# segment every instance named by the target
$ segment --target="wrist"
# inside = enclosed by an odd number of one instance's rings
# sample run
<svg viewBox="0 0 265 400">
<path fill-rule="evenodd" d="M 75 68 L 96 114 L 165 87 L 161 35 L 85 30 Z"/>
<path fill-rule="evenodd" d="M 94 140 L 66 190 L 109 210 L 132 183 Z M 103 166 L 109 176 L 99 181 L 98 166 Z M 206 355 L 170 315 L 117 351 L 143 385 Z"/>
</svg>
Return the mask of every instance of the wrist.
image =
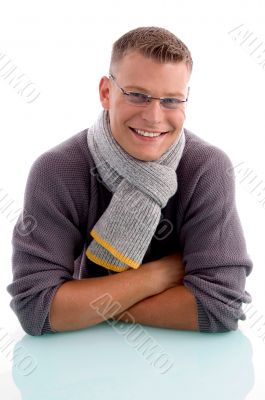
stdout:
<svg viewBox="0 0 265 400">
<path fill-rule="evenodd" d="M 141 265 L 137 270 L 133 270 L 138 274 L 138 279 L 139 283 L 145 290 L 147 294 L 147 297 L 152 296 L 160 292 L 157 283 L 156 276 L 154 268 L 152 268 L 153 263 L 152 261 L 147 263 Z"/>
</svg>

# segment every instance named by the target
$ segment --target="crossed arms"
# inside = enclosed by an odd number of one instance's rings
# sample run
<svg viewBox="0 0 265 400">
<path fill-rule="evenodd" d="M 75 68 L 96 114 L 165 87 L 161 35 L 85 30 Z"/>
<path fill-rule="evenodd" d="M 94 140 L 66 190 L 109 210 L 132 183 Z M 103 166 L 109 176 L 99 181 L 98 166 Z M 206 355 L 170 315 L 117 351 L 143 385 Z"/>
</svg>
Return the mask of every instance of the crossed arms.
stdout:
<svg viewBox="0 0 265 400">
<path fill-rule="evenodd" d="M 79 281 L 71 281 L 63 284 L 57 291 L 53 300 L 50 315 L 51 326 L 54 331 L 61 331 L 85 328 L 111 318 L 154 326 L 187 330 L 198 330 L 196 300 L 192 292 L 183 285 L 184 267 L 180 255 L 174 254 L 155 261 L 144 264 L 137 270 L 130 270 L 117 274 L 99 278 L 92 278 Z M 105 293 L 113 304 L 108 304 L 107 311 L 104 302 L 100 304 Z M 100 305 L 105 311 L 100 313 Z M 119 305 L 114 312 L 114 305 Z"/>
</svg>

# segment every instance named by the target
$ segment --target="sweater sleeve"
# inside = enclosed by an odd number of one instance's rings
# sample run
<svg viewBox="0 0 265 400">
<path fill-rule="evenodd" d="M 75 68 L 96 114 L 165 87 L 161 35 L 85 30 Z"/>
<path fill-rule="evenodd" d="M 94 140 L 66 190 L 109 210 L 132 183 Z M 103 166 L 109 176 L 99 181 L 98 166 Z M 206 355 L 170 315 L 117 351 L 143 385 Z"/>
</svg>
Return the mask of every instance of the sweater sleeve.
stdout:
<svg viewBox="0 0 265 400">
<path fill-rule="evenodd" d="M 235 178 L 231 161 L 222 150 L 212 147 L 206 157 L 203 168 L 198 168 L 199 172 L 192 195 L 185 211 L 185 219 L 180 232 L 180 237 L 186 274 L 184 280 L 184 285 L 192 291 L 196 299 L 198 315 L 199 330 L 203 332 L 223 332 L 237 329 L 239 319 L 243 320 L 246 318 L 242 308 L 242 303 L 251 303 L 251 296 L 245 289 L 246 276 L 251 272 L 253 265 L 247 253 L 244 235 L 236 207 L 235 194 Z"/>
<path fill-rule="evenodd" d="M 74 198 L 81 193 L 76 192 L 73 182 L 74 177 L 73 166 L 58 152 L 47 152 L 38 158 L 33 165 L 29 174 L 25 191 L 23 210 L 13 230 L 12 244 L 13 250 L 12 258 L 13 282 L 6 288 L 12 297 L 11 306 L 18 318 L 24 330 L 31 335 L 40 335 L 44 333 L 52 332 L 49 319 L 49 310 L 54 295 L 59 286 L 65 282 L 73 279 L 74 262 L 78 257 L 82 250 L 84 240 L 79 228 L 79 218 L 80 210 Z M 75 179 L 77 182 L 79 177 L 77 172 Z"/>
</svg>

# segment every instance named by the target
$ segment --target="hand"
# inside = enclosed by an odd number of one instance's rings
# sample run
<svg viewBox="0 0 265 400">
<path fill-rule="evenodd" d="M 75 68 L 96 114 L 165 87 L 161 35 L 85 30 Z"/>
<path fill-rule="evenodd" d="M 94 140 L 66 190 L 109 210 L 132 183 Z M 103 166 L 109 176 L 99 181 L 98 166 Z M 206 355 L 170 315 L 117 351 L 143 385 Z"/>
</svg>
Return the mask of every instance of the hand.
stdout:
<svg viewBox="0 0 265 400">
<path fill-rule="evenodd" d="M 155 292 L 154 295 L 159 293 L 175 286 L 183 283 L 183 279 L 185 275 L 185 267 L 182 261 L 182 257 L 180 253 L 173 253 L 175 254 L 168 255 L 157 260 L 147 263 L 143 264 L 139 269 L 143 274 L 147 274 L 149 280 L 152 285 Z"/>
</svg>

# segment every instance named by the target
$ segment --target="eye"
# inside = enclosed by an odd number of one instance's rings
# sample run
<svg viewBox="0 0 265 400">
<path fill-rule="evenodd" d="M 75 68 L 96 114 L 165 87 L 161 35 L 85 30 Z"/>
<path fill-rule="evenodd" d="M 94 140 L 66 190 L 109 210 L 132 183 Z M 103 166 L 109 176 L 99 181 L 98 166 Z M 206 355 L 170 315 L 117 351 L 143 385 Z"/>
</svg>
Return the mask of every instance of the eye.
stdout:
<svg viewBox="0 0 265 400">
<path fill-rule="evenodd" d="M 149 101 L 149 97 L 146 95 L 142 93 L 134 92 L 129 92 L 129 96 L 132 101 L 139 103 L 145 103 Z"/>
<path fill-rule="evenodd" d="M 179 99 L 175 98 L 165 98 L 162 100 L 164 104 L 171 105 L 178 104 L 182 102 Z"/>
</svg>

